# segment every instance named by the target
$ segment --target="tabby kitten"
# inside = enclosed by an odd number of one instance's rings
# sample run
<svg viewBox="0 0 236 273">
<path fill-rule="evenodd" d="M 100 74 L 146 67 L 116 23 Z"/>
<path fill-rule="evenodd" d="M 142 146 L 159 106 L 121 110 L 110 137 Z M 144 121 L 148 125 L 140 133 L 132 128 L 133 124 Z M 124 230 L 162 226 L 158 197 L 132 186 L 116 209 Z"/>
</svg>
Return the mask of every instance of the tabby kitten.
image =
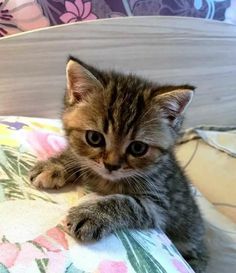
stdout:
<svg viewBox="0 0 236 273">
<path fill-rule="evenodd" d="M 67 65 L 67 90 L 65 97 L 62 118 L 67 139 L 69 144 L 67 149 L 59 155 L 42 162 L 38 162 L 31 172 L 30 178 L 34 186 L 45 188 L 61 187 L 70 181 L 86 184 L 96 195 L 81 203 L 76 207 L 71 208 L 66 218 L 67 227 L 70 233 L 81 241 L 97 240 L 114 231 L 125 228 L 143 229 L 161 227 L 174 243 L 179 250 L 196 272 L 205 272 L 207 257 L 203 240 L 204 232 L 203 222 L 197 206 L 191 194 L 188 179 L 176 160 L 173 150 L 183 121 L 183 115 L 193 96 L 194 87 L 187 85 L 176 86 L 170 85 L 161 86 L 133 75 L 124 75 L 119 73 L 102 71 L 71 57 Z"/>
</svg>

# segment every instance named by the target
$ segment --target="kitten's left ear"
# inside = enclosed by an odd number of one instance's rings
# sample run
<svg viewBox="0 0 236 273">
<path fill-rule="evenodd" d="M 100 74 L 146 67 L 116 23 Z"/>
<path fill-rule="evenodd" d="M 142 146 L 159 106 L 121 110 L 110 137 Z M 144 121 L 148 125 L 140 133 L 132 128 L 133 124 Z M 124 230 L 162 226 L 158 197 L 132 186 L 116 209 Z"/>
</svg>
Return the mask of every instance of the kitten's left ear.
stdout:
<svg viewBox="0 0 236 273">
<path fill-rule="evenodd" d="M 168 120 L 171 125 L 175 125 L 179 121 L 183 119 L 183 115 L 190 104 L 192 100 L 194 93 L 194 91 L 195 87 L 190 86 L 186 86 L 186 88 L 178 88 L 174 90 L 157 96 L 158 100 L 158 104 L 160 107 L 162 116 Z"/>
<path fill-rule="evenodd" d="M 67 96 L 69 100 L 69 103 L 78 102 L 85 100 L 92 92 L 96 92 L 99 88 L 102 88 L 101 82 L 96 78 L 97 71 L 92 67 L 75 58 L 71 57 L 70 57 L 66 67 L 67 83 Z"/>
</svg>

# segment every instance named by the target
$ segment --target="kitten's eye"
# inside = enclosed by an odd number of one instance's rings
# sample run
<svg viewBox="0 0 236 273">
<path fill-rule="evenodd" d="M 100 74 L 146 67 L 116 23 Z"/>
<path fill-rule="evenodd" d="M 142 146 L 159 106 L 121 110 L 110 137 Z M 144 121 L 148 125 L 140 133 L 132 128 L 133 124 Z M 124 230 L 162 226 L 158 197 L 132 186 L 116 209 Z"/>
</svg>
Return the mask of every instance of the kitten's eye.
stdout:
<svg viewBox="0 0 236 273">
<path fill-rule="evenodd" d="M 89 145 L 93 147 L 101 147 L 105 146 L 105 141 L 104 136 L 100 133 L 96 131 L 89 130 L 87 131 L 86 132 L 86 140 Z"/>
<path fill-rule="evenodd" d="M 131 154 L 132 156 L 137 157 L 138 157 L 142 156 L 147 153 L 148 149 L 148 145 L 147 144 L 140 141 L 135 141 L 131 143 L 128 147 L 127 152 Z"/>
</svg>

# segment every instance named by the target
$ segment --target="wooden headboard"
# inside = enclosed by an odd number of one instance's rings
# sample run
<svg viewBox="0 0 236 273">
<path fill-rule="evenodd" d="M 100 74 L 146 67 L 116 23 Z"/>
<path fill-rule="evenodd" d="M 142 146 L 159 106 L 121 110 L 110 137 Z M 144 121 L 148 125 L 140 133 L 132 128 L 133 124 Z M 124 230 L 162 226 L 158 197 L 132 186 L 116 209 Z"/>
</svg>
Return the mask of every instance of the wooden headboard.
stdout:
<svg viewBox="0 0 236 273">
<path fill-rule="evenodd" d="M 0 41 L 0 115 L 19 115 L 54 118 L 59 117 L 65 85 L 65 66 L 68 54 L 72 54 L 87 62 L 103 68 L 115 68 L 122 71 L 131 71 L 162 83 L 174 83 L 179 84 L 188 83 L 198 86 L 197 91 L 191 107 L 188 112 L 186 126 L 192 126 L 200 124 L 229 125 L 236 125 L 236 26 L 228 25 L 224 23 L 190 18 L 166 17 L 132 17 L 124 18 L 110 19 L 64 25 L 3 38 Z"/>
</svg>

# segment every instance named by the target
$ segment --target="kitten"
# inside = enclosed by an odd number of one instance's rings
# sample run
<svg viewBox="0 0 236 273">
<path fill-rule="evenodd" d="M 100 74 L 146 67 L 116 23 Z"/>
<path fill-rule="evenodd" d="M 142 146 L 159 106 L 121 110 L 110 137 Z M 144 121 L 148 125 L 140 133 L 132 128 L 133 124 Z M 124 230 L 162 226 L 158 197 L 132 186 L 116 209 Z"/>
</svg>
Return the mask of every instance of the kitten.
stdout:
<svg viewBox="0 0 236 273">
<path fill-rule="evenodd" d="M 174 154 L 174 148 L 183 120 L 183 114 L 191 101 L 194 93 L 194 87 L 187 85 L 177 86 L 169 85 L 161 86 L 133 75 L 124 75 L 119 73 L 102 71 L 71 57 L 67 65 L 67 91 L 65 95 L 62 118 L 69 147 L 59 155 L 42 162 L 38 162 L 31 172 L 30 177 L 33 184 L 38 187 L 48 188 L 61 187 L 70 181 L 86 184 L 92 191 L 97 193 L 96 198 L 91 198 L 70 210 L 66 219 L 67 227 L 71 234 L 81 241 L 97 240 L 110 233 L 119 229 L 128 228 L 143 229 L 161 227 L 174 243 L 179 250 L 196 272 L 205 272 L 207 258 L 205 246 L 203 241 L 204 231 L 203 222 L 198 208 L 191 194 L 188 179 L 179 165 Z"/>
</svg>

